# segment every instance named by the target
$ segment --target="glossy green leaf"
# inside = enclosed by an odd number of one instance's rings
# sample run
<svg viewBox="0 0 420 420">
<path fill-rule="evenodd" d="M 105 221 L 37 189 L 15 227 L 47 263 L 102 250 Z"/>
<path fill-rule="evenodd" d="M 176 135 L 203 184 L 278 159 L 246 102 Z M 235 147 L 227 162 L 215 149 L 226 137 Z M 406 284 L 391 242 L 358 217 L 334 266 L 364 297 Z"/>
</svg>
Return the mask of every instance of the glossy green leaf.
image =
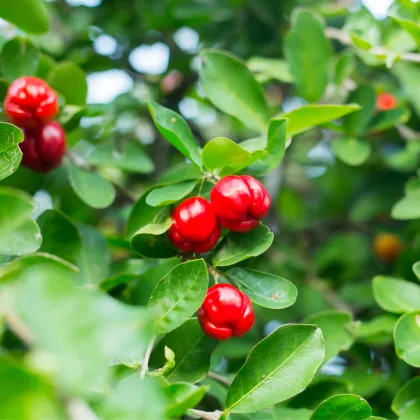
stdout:
<svg viewBox="0 0 420 420">
<path fill-rule="evenodd" d="M 23 76 L 30 76 L 35 75 L 39 64 L 40 55 L 38 50 L 29 40 L 19 37 L 17 37 L 7 42 L 3 47 L 1 54 L 1 67 L 4 77 L 11 82 L 16 79 Z"/>
<path fill-rule="evenodd" d="M 269 114 L 268 108 L 263 91 L 251 72 L 242 61 L 227 52 L 220 50 L 203 50 L 201 53 L 202 64 L 200 74 L 200 79 L 209 100 L 217 107 L 227 114 L 235 117 L 246 126 L 256 131 L 263 132 L 267 129 Z"/>
<path fill-rule="evenodd" d="M 213 255 L 213 264 L 216 266 L 227 266 L 232 265 L 249 258 L 258 256 L 265 252 L 270 246 L 274 237 L 273 233 L 264 225 L 259 225 L 258 227 L 246 233 L 241 233 L 233 232 L 229 233 L 217 247 Z"/>
<path fill-rule="evenodd" d="M 392 218 L 399 220 L 409 220 L 416 219 L 420 218 L 420 192 L 416 191 L 417 192 L 411 192 L 396 203 L 392 209 Z"/>
<path fill-rule="evenodd" d="M 101 408 L 101 417 L 105 420 L 126 420 L 130 419 L 155 420 L 165 418 L 164 410 L 166 405 L 166 398 L 164 393 L 156 379 L 146 377 L 142 380 L 139 379 L 138 374 L 132 374 L 118 382 L 112 392 L 105 400 Z"/>
<path fill-rule="evenodd" d="M 350 76 L 356 68 L 356 64 L 355 55 L 352 51 L 345 51 L 341 54 L 340 54 L 337 60 L 335 68 L 335 84 L 340 87 Z"/>
<path fill-rule="evenodd" d="M 88 88 L 85 74 L 79 66 L 69 61 L 65 61 L 56 65 L 49 74 L 48 81 L 51 87 L 55 89 L 65 97 L 66 104 L 77 105 L 85 105 L 86 103 Z"/>
<path fill-rule="evenodd" d="M 419 16 L 414 15 L 409 18 L 404 11 L 402 7 L 398 7 L 393 10 L 393 12 L 388 15 L 393 19 L 405 30 L 410 34 L 417 44 L 420 48 L 420 26 L 417 21 L 418 21 Z"/>
<path fill-rule="evenodd" d="M 85 116 L 87 112 L 87 107 L 78 105 L 66 105 L 60 109 L 60 113 L 58 118 L 58 122 L 62 125 L 63 129 L 67 132 L 75 130 L 78 127 L 83 116 Z"/>
<path fill-rule="evenodd" d="M 228 392 L 226 403 L 226 409 L 233 412 L 244 413 L 257 412 L 269 406 L 285 400 L 302 391 L 307 387 L 324 358 L 324 343 L 321 330 L 313 325 L 300 325 L 288 324 L 279 328 L 261 341 L 253 348 L 246 361 L 236 376 Z"/>
<path fill-rule="evenodd" d="M 396 316 L 389 314 L 384 314 L 376 317 L 369 321 L 362 322 L 359 327 L 356 331 L 357 340 L 362 341 L 370 345 L 378 345 L 391 344 L 393 337 L 393 333 L 395 325 L 398 319 Z"/>
<path fill-rule="evenodd" d="M 168 406 L 166 410 L 166 416 L 169 418 L 176 418 L 181 416 L 186 413 L 188 409 L 192 408 L 200 402 L 204 395 L 208 387 L 202 386 L 199 387 L 186 382 L 177 382 L 170 385 L 164 390 L 168 400 Z"/>
<path fill-rule="evenodd" d="M 161 368 L 154 370 L 151 374 L 151 376 L 165 376 L 174 368 L 175 364 L 175 354 L 169 347 L 165 346 L 164 349 L 164 354 L 165 360 L 164 364 Z"/>
<path fill-rule="evenodd" d="M 283 60 L 279 59 L 275 59 L 257 56 L 253 56 L 247 61 L 247 65 L 250 70 L 259 75 L 262 75 L 268 79 L 272 79 L 277 80 L 281 82 L 287 83 L 291 83 L 293 81 L 293 77 L 288 67 L 287 63 Z"/>
<path fill-rule="evenodd" d="M 409 109 L 404 107 L 405 108 L 398 108 L 387 111 L 381 112 L 374 117 L 369 126 L 368 129 L 370 133 L 374 133 L 380 131 L 392 128 L 400 124 L 406 123 L 409 119 L 411 115 Z"/>
<path fill-rule="evenodd" d="M 274 407 L 273 410 L 276 416 L 276 418 L 283 420 L 309 420 L 310 417 L 312 413 L 313 412 L 305 408 L 297 409 L 279 406 L 278 407 Z"/>
<path fill-rule="evenodd" d="M 317 126 L 332 121 L 336 120 L 348 114 L 355 112 L 361 108 L 357 104 L 339 105 L 328 105 L 323 104 L 319 105 L 307 105 L 281 115 L 282 117 L 288 119 L 288 124 L 287 133 L 293 136 L 299 134 L 308 130 L 315 126 Z"/>
<path fill-rule="evenodd" d="M 71 165 L 69 171 L 70 183 L 74 191 L 79 197 L 83 201 L 91 207 L 100 209 L 105 208 L 111 205 L 115 199 L 116 193 L 114 186 L 108 181 L 103 178 L 96 173 L 80 168 L 75 165 Z"/>
<path fill-rule="evenodd" d="M 0 254 L 14 256 L 19 256 L 32 253 L 39 249 L 41 245 L 42 239 L 39 227 L 31 217 L 34 209 L 30 196 L 21 191 L 4 187 L 0 187 Z"/>
<path fill-rule="evenodd" d="M 180 381 L 193 382 L 198 382 L 206 376 L 209 369 L 211 355 L 216 346 L 216 341 L 204 335 L 197 319 L 193 318 L 188 320 L 180 326 L 165 336 L 158 344 L 153 351 L 150 361 L 151 365 L 156 367 L 161 366 L 164 362 L 164 350 L 166 346 L 175 352 L 175 366 L 164 375 L 171 382 Z"/>
<path fill-rule="evenodd" d="M 185 156 L 199 167 L 201 167 L 200 149 L 195 140 L 190 129 L 184 119 L 177 113 L 169 109 L 164 107 L 153 101 L 148 101 L 147 104 L 152 117 L 156 126 L 162 135 L 177 149 Z"/>
<path fill-rule="evenodd" d="M 413 266 L 413 271 L 415 275 L 416 275 L 419 280 L 420 280 L 420 261 L 416 262 Z"/>
<path fill-rule="evenodd" d="M 57 210 L 50 209 L 45 211 L 37 220 L 37 222 L 41 230 L 42 240 L 42 244 L 39 251 L 55 255 L 76 265 L 81 249 L 81 239 L 80 234 L 77 228 L 70 218 L 63 213 Z"/>
<path fill-rule="evenodd" d="M 181 264 L 176 267 L 158 283 L 148 303 L 148 307 L 156 309 L 159 315 L 158 322 L 158 330 L 161 335 L 169 332 L 178 327 L 186 321 L 199 309 L 206 295 L 208 284 L 208 275 L 206 266 L 203 259 L 186 262 Z"/>
<path fill-rule="evenodd" d="M 106 144 L 97 146 L 89 157 L 88 162 L 94 165 L 114 167 L 131 172 L 148 174 L 154 171 L 154 166 L 153 162 L 149 157 L 141 146 L 132 140 L 121 149 L 123 150 L 117 150 L 110 144 Z"/>
<path fill-rule="evenodd" d="M 109 272 L 111 260 L 111 256 L 106 239 L 96 228 L 88 225 L 77 225 L 81 236 L 81 251 L 78 257 L 76 265 L 80 268 L 80 272 L 78 276 L 80 283 L 86 286 L 92 286 L 97 285 L 105 279 Z"/>
<path fill-rule="evenodd" d="M 420 383 L 420 376 L 417 376 L 408 381 L 397 393 L 394 398 L 392 402 L 392 409 L 400 418 L 404 420 L 414 420 L 420 416 L 420 395 L 419 391 Z"/>
<path fill-rule="evenodd" d="M 414 312 L 410 312 L 402 316 L 395 325 L 394 334 L 394 338 L 396 354 L 407 363 L 415 367 L 420 367 L 420 310 Z"/>
<path fill-rule="evenodd" d="M 0 0 L 0 17 L 14 24 L 24 31 L 36 34 L 41 34 L 48 31 L 50 24 L 50 20 L 46 6 L 43 0 L 19 0 L 19 2 L 15 2 L 8 0 Z"/>
<path fill-rule="evenodd" d="M 348 99 L 348 103 L 356 103 L 361 107 L 360 110 L 353 113 L 343 119 L 343 125 L 347 132 L 351 136 L 357 136 L 364 133 L 368 126 L 374 114 L 376 107 L 376 95 L 372 85 L 361 85 L 354 91 L 350 95 Z"/>
<path fill-rule="evenodd" d="M 276 167 L 280 164 L 284 156 L 286 149 L 288 120 L 281 118 L 276 119 L 271 119 L 269 125 L 267 139 L 267 144 L 266 148 L 267 156 L 262 157 L 261 160 L 263 165 L 267 166 L 267 169 L 263 173 L 263 174 L 267 173 Z"/>
<path fill-rule="evenodd" d="M 332 144 L 332 149 L 337 157 L 344 162 L 350 165 L 354 166 L 358 166 L 364 163 L 369 157 L 371 153 L 371 147 L 369 143 L 365 141 L 352 137 L 343 137 L 345 138 L 336 139 Z"/>
<path fill-rule="evenodd" d="M 266 273 L 245 268 L 234 267 L 226 272 L 226 276 L 255 303 L 261 306 L 273 309 L 281 309 L 286 308 L 294 304 L 297 297 L 297 289 L 293 283 L 281 277 Z"/>
<path fill-rule="evenodd" d="M 420 310 L 420 286 L 414 283 L 390 277 L 378 276 L 373 279 L 372 285 L 374 297 L 379 306 L 386 311 L 394 313 L 401 313 Z"/>
<path fill-rule="evenodd" d="M 22 153 L 17 145 L 22 142 L 24 139 L 23 133 L 20 129 L 13 125 L 8 123 L 0 123 L 0 180 L 1 180 L 13 174 L 19 166 L 22 158 Z"/>
<path fill-rule="evenodd" d="M 231 175 L 236 173 L 250 165 L 256 158 L 256 156 L 229 139 L 223 137 L 219 137 L 209 141 L 202 150 L 201 155 L 203 164 L 208 170 L 221 176 Z"/>
<path fill-rule="evenodd" d="M 363 398 L 357 395 L 351 394 L 345 394 L 341 395 L 335 395 L 320 404 L 316 409 L 310 418 L 310 420 L 329 420 L 333 419 L 338 420 L 366 420 L 371 416 L 372 410 L 367 401 Z"/>
<path fill-rule="evenodd" d="M 329 72 L 329 67 L 332 56 L 332 48 L 330 43 L 324 33 L 324 28 L 319 18 L 312 12 L 305 10 L 295 9 L 292 18 L 292 28 L 285 40 L 284 50 L 287 62 L 294 79 L 299 95 L 309 102 L 316 102 L 321 99 L 328 84 Z"/>
<path fill-rule="evenodd" d="M 419 86 L 417 82 L 420 75 L 420 70 L 417 64 L 404 61 L 400 61 L 392 67 L 392 71 L 399 81 L 402 87 L 403 91 L 413 106 L 417 114 L 420 115 L 420 91 Z"/>
<path fill-rule="evenodd" d="M 146 203 L 149 192 L 146 192 L 139 200 L 134 207 L 128 219 L 126 236 L 131 241 L 131 245 L 136 252 L 145 257 L 154 258 L 168 258 L 175 255 L 175 251 L 168 242 L 164 234 L 170 227 L 172 223 L 168 208 L 152 207 Z"/>
<path fill-rule="evenodd" d="M 192 192 L 196 184 L 196 181 L 188 181 L 179 184 L 175 184 L 164 187 L 155 188 L 147 195 L 146 200 L 146 204 L 153 207 L 167 206 L 168 205 L 177 202 L 181 200 Z"/>
<path fill-rule="evenodd" d="M 325 342 L 325 355 L 324 362 L 328 361 L 337 355 L 342 351 L 348 350 L 355 340 L 354 329 L 355 329 L 351 313 L 347 312 L 331 311 L 326 311 L 316 314 L 310 315 L 303 320 L 304 323 L 317 325 L 321 329 Z"/>
</svg>

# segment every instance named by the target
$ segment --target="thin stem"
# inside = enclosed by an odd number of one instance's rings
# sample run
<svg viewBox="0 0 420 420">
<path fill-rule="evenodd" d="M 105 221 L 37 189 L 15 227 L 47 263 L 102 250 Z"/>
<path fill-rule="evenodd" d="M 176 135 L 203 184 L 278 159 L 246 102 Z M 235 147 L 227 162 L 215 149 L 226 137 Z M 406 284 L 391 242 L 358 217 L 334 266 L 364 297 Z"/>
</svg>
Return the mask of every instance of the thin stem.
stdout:
<svg viewBox="0 0 420 420">
<path fill-rule="evenodd" d="M 17 337 L 24 343 L 28 346 L 32 344 L 34 340 L 31 332 L 28 328 L 23 322 L 16 314 L 14 311 L 9 311 L 7 310 L 2 313 L 7 324 Z"/>
<path fill-rule="evenodd" d="M 208 268 L 209 275 L 210 273 L 213 277 L 216 284 L 218 284 L 218 279 L 223 275 L 217 271 L 213 266 L 208 265 L 207 270 Z"/>
<path fill-rule="evenodd" d="M 199 197 L 201 197 L 202 189 L 203 188 L 204 182 L 206 178 L 204 177 L 202 177 L 200 186 L 198 194 Z"/>
<path fill-rule="evenodd" d="M 198 417 L 205 420 L 218 420 L 222 416 L 223 412 L 217 410 L 213 412 L 208 412 L 200 410 L 193 409 L 189 409 L 188 411 Z"/>
<path fill-rule="evenodd" d="M 80 399 L 71 399 L 66 405 L 66 410 L 68 415 L 71 420 L 99 420 L 99 418 L 96 414 L 86 402 Z"/>
<path fill-rule="evenodd" d="M 209 371 L 208 373 L 208 377 L 216 380 L 228 386 L 232 385 L 232 381 L 224 376 L 212 371 Z"/>
<path fill-rule="evenodd" d="M 152 352 L 156 337 L 155 334 L 150 341 L 145 354 L 143 362 L 141 366 L 140 373 L 140 378 L 143 379 L 147 373 L 148 371 L 149 360 Z"/>
</svg>

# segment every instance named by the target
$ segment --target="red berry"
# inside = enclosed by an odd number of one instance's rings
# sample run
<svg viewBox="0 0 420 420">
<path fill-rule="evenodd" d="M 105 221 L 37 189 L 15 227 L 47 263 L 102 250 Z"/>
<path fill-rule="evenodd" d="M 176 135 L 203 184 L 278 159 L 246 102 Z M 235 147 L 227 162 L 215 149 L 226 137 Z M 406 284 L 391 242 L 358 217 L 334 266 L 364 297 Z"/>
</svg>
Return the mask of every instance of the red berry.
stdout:
<svg viewBox="0 0 420 420">
<path fill-rule="evenodd" d="M 240 337 L 248 331 L 252 326 L 254 322 L 254 314 L 251 301 L 246 295 L 232 285 L 226 284 L 217 284 L 209 289 L 203 303 L 198 312 L 198 319 L 202 329 L 205 334 L 210 337 L 219 340 L 226 340 L 234 336 Z"/>
<path fill-rule="evenodd" d="M 377 100 L 377 109 L 383 111 L 390 110 L 396 108 L 398 104 L 396 99 L 392 94 L 388 93 L 385 92 L 378 95 Z"/>
<path fill-rule="evenodd" d="M 4 111 L 11 123 L 23 128 L 34 128 L 53 119 L 58 114 L 58 100 L 56 92 L 44 81 L 35 77 L 29 76 L 27 77 L 22 77 L 14 81 L 9 87 L 4 104 Z"/>
<path fill-rule="evenodd" d="M 215 245 L 219 238 L 221 230 L 219 222 L 214 212 L 210 203 L 206 199 L 199 197 L 192 197 L 184 201 L 176 208 L 172 214 L 172 225 L 169 231 L 169 237 L 174 246 L 185 252 L 191 251 L 199 253 L 203 253 L 208 251 Z"/>
<path fill-rule="evenodd" d="M 222 225 L 228 229 L 239 232 L 246 232 L 257 227 L 260 219 L 264 218 L 267 214 L 270 206 L 270 196 L 262 184 L 254 178 L 248 175 L 230 176 L 225 177 L 216 184 L 211 192 L 210 197 L 213 208 L 219 218 Z"/>
<path fill-rule="evenodd" d="M 65 133 L 61 125 L 56 122 L 50 122 L 34 130 L 25 129 L 24 132 L 25 137 L 24 142 L 19 145 L 23 154 L 22 163 L 25 166 L 33 170 L 40 172 L 47 172 L 59 166 L 61 163 L 66 151 L 66 140 Z"/>
</svg>

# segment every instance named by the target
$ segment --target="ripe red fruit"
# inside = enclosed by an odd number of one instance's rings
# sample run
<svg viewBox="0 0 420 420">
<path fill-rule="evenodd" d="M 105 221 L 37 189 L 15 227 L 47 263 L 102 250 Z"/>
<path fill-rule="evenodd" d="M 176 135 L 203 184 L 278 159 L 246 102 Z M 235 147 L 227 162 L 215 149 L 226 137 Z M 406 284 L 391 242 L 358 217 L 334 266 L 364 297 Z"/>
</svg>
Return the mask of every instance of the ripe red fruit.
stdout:
<svg viewBox="0 0 420 420">
<path fill-rule="evenodd" d="M 34 128 L 53 119 L 58 114 L 58 100 L 56 92 L 44 81 L 35 77 L 29 76 L 17 79 L 11 84 L 7 92 L 6 98 L 4 102 L 4 111 L 10 122 L 22 128 Z"/>
<path fill-rule="evenodd" d="M 205 299 L 198 312 L 198 319 L 202 329 L 205 334 L 210 337 L 219 340 L 226 340 L 234 336 L 240 337 L 248 331 L 252 326 L 254 322 L 254 314 L 251 301 L 245 294 L 233 286 L 228 284 L 217 284 L 209 289 Z"/>
<path fill-rule="evenodd" d="M 220 236 L 221 229 L 220 224 L 215 214 L 209 201 L 200 197 L 192 197 L 184 201 L 176 208 L 172 214 L 172 225 L 169 231 L 169 237 L 174 246 L 185 252 L 194 251 L 192 252 L 203 253 L 209 251 L 216 243 Z"/>
<path fill-rule="evenodd" d="M 40 172 L 47 172 L 59 166 L 61 163 L 66 151 L 66 139 L 64 130 L 58 122 L 50 122 L 34 130 L 25 129 L 24 132 L 25 137 L 24 142 L 19 145 L 23 154 L 22 163 L 25 166 L 33 170 Z"/>
<path fill-rule="evenodd" d="M 388 93 L 385 92 L 378 95 L 377 100 L 377 109 L 383 111 L 390 110 L 396 108 L 398 104 L 396 99 L 392 94 Z"/>
<path fill-rule="evenodd" d="M 262 184 L 254 178 L 248 175 L 230 176 L 225 177 L 217 183 L 211 191 L 210 198 L 213 208 L 219 218 L 222 225 L 228 229 L 239 232 L 246 232 L 257 227 L 260 219 L 264 218 L 267 214 L 270 206 L 270 196 Z"/>
</svg>

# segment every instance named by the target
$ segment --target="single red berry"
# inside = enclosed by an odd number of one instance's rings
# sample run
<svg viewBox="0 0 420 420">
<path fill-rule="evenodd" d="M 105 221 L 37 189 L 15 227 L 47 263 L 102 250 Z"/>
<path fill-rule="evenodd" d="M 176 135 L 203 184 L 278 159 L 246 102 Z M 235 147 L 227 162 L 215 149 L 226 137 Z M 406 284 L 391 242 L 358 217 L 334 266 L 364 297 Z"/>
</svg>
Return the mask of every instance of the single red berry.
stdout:
<svg viewBox="0 0 420 420">
<path fill-rule="evenodd" d="M 172 225 L 169 231 L 169 237 L 174 246 L 185 252 L 194 251 L 192 252 L 203 253 L 209 251 L 217 242 L 220 236 L 221 229 L 220 224 L 215 214 L 209 201 L 200 197 L 192 197 L 184 201 L 176 208 L 172 214 Z"/>
<path fill-rule="evenodd" d="M 217 183 L 211 191 L 210 198 L 213 208 L 219 218 L 222 225 L 228 229 L 239 232 L 246 232 L 257 227 L 260 219 L 264 218 L 267 214 L 270 206 L 270 196 L 262 184 L 254 178 L 248 175 L 230 176 L 225 177 Z"/>
<path fill-rule="evenodd" d="M 58 100 L 56 92 L 44 81 L 35 77 L 29 76 L 19 78 L 12 83 L 8 89 L 4 105 L 4 111 L 11 123 L 23 128 L 30 128 L 34 129 L 38 126 L 51 120 L 58 114 Z"/>
<path fill-rule="evenodd" d="M 217 284 L 209 289 L 203 303 L 198 312 L 198 319 L 202 329 L 205 334 L 210 337 L 219 340 L 226 340 L 234 336 L 240 337 L 248 331 L 252 326 L 254 322 L 254 314 L 251 301 L 245 294 L 233 286 L 228 284 Z"/>
<path fill-rule="evenodd" d="M 25 166 L 33 170 L 40 172 L 47 172 L 59 166 L 61 163 L 66 151 L 66 139 L 64 130 L 58 122 L 50 122 L 34 130 L 25 129 L 24 132 L 25 137 L 24 142 L 19 145 L 23 154 L 22 163 Z"/>
<path fill-rule="evenodd" d="M 388 93 L 385 92 L 378 95 L 377 100 L 377 109 L 383 111 L 394 109 L 398 106 L 397 100 L 396 99 L 392 94 Z"/>
</svg>

